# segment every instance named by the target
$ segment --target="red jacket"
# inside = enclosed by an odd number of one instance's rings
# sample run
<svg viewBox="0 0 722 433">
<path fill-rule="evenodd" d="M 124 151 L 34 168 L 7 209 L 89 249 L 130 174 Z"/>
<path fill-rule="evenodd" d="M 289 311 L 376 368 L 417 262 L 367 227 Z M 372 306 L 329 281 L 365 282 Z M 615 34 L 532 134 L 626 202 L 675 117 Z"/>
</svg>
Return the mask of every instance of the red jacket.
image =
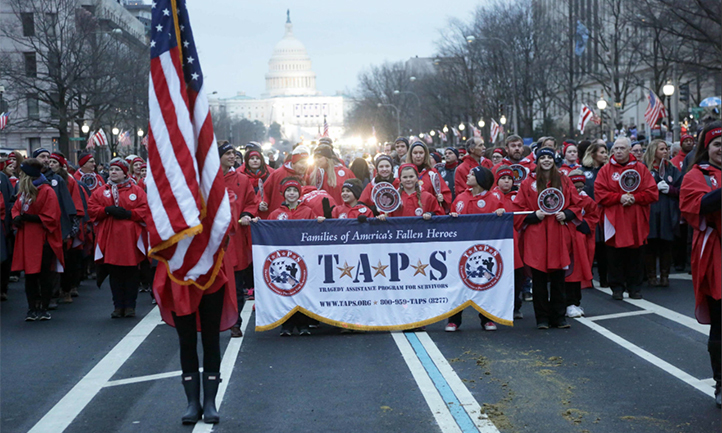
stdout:
<svg viewBox="0 0 722 433">
<path fill-rule="evenodd" d="M 716 212 L 703 215 L 700 212 L 702 197 L 713 190 L 719 189 L 722 184 L 722 177 L 720 169 L 709 164 L 696 164 L 688 171 L 683 180 L 680 193 L 680 208 L 683 216 L 690 226 L 694 229 L 691 260 L 692 276 L 696 299 L 695 314 L 698 322 L 705 324 L 711 323 L 707 301 L 708 296 L 716 300 L 721 299 L 722 291 L 722 260 L 721 247 L 722 225 L 722 213 L 718 208 Z"/>
<path fill-rule="evenodd" d="M 591 287 L 591 281 L 593 277 L 593 272 L 592 268 L 594 259 L 595 247 L 595 230 L 599 220 L 601 212 L 599 206 L 583 191 L 579 194 L 581 201 L 581 218 L 573 220 L 573 226 L 571 226 L 574 257 L 572 273 L 566 277 L 565 281 L 570 282 L 583 282 L 582 287 Z M 586 234 L 576 229 L 585 221 L 590 233 Z"/>
<path fill-rule="evenodd" d="M 653 177 L 647 168 L 630 154 L 627 164 L 620 164 L 611 156 L 610 162 L 602 167 L 598 172 L 594 187 L 594 193 L 596 201 L 603 209 L 602 218 L 606 245 L 617 248 L 638 248 L 646 243 L 649 232 L 649 212 L 650 204 L 658 200 L 658 189 Z M 640 173 L 641 179 L 639 187 L 632 193 L 635 199 L 635 203 L 629 206 L 622 206 L 620 199 L 625 194 L 619 183 L 619 176 L 627 169 L 632 169 Z"/>
<path fill-rule="evenodd" d="M 289 209 L 285 203 L 277 209 L 273 211 L 270 215 L 268 219 L 271 220 L 295 220 L 312 219 L 316 219 L 316 215 L 311 208 L 303 204 L 299 203 L 295 209 Z"/>
<path fill-rule="evenodd" d="M 236 230 L 231 230 L 227 252 L 231 256 L 235 271 L 239 271 L 248 267 L 252 261 L 252 256 L 251 251 L 252 247 L 250 227 L 239 225 L 239 219 L 244 216 L 254 217 L 258 215 L 258 207 L 259 201 L 258 197 L 255 193 L 251 182 L 249 178 L 238 170 L 231 169 L 224 176 L 225 185 L 230 195 L 231 191 L 235 197 L 232 208 L 232 224 Z"/>
<path fill-rule="evenodd" d="M 375 205 L 372 195 L 372 191 L 374 187 L 377 183 L 376 178 L 372 178 L 370 182 L 366 186 L 363 191 L 359 199 L 359 201 L 369 205 Z M 386 182 L 394 185 L 397 179 L 392 179 Z M 396 184 L 395 187 L 398 188 L 398 184 Z"/>
<path fill-rule="evenodd" d="M 259 200 L 268 204 L 268 211 L 263 212 L 259 212 L 259 216 L 263 219 L 268 219 L 268 217 L 274 210 L 279 208 L 284 201 L 284 197 L 280 190 L 280 184 L 283 179 L 287 177 L 293 177 L 302 178 L 302 175 L 297 174 L 292 168 L 290 162 L 287 162 L 270 174 L 263 185 L 263 189 L 258 191 Z"/>
<path fill-rule="evenodd" d="M 570 166 L 565 161 L 559 169 L 560 172 L 568 176 L 571 171 L 576 170 L 581 170 L 582 166 L 579 164 L 574 164 Z"/>
<path fill-rule="evenodd" d="M 408 194 L 403 190 L 401 192 L 401 207 L 395 211 L 388 215 L 394 217 L 405 217 L 422 216 L 424 213 L 429 212 L 436 215 L 444 215 L 444 212 L 435 196 L 427 192 L 423 191 L 421 193 L 421 207 L 419 207 L 418 198 L 416 193 Z"/>
<path fill-rule="evenodd" d="M 680 151 L 674 158 L 672 158 L 670 162 L 677 168 L 677 169 L 682 170 L 683 163 L 687 153 L 681 150 Z"/>
<path fill-rule="evenodd" d="M 514 240 L 514 268 L 517 269 L 524 267 L 522 256 L 522 249 L 521 236 L 519 231 L 523 225 L 526 215 L 514 215 L 514 230 L 513 234 Z M 518 191 L 511 191 L 505 194 L 496 185 L 491 191 L 498 193 L 501 197 L 500 207 L 503 208 L 507 212 L 515 212 L 519 210 L 516 201 Z"/>
<path fill-rule="evenodd" d="M 100 174 L 96 173 L 91 173 L 96 177 L 97 183 L 97 187 L 90 191 L 94 191 L 97 188 L 105 184 L 105 182 L 103 178 Z M 84 173 L 80 170 L 78 170 L 73 173 L 73 177 L 79 182 L 81 181 L 82 177 L 85 173 Z"/>
<path fill-rule="evenodd" d="M 522 237 L 525 247 L 522 252 L 524 263 L 532 268 L 545 272 L 562 269 L 567 269 L 571 263 L 572 251 L 572 235 L 571 231 L 574 227 L 569 218 L 563 223 L 558 222 L 554 215 L 547 215 L 541 222 L 524 225 Z M 538 196 L 535 173 L 531 173 L 521 184 L 515 203 L 524 211 L 535 211 L 540 209 L 537 202 Z M 565 201 L 564 211 L 571 211 L 576 219 L 581 217 L 580 199 L 574 186 L 568 178 L 561 175 L 561 188 Z"/>
<path fill-rule="evenodd" d="M 118 186 L 118 206 L 130 211 L 132 216 L 128 219 L 117 219 L 105 213 L 105 208 L 115 204 L 112 194 L 112 186 L 107 184 L 94 190 L 88 203 L 88 214 L 95 223 L 95 262 L 121 266 L 135 266 L 146 258 L 144 231 L 144 222 L 150 213 L 145 192 L 131 181 Z"/>
<path fill-rule="evenodd" d="M 451 211 L 460 214 L 483 214 L 492 213 L 501 208 L 503 199 L 501 194 L 496 191 L 484 191 L 476 195 L 473 194 L 471 188 L 468 188 L 457 196 L 452 205 Z"/>
<path fill-rule="evenodd" d="M 505 158 L 499 163 L 493 166 L 492 171 L 494 174 L 499 166 L 505 165 L 509 166 L 516 165 L 520 165 L 524 167 L 527 171 L 526 178 L 528 178 L 530 173 L 534 172 L 536 165 L 532 156 L 532 154 L 524 158 L 517 162 L 513 162 L 507 158 Z"/>
<path fill-rule="evenodd" d="M 318 179 L 313 179 L 313 170 L 308 175 L 306 181 L 307 185 L 315 185 L 317 189 L 326 191 L 338 203 L 343 203 L 341 196 L 341 192 L 344 181 L 350 179 L 355 178 L 355 176 L 351 170 L 341 165 L 334 166 L 334 170 L 336 177 L 336 187 L 331 187 L 328 183 L 328 175 L 324 172 L 322 180 L 320 177 L 320 171 L 316 172 L 319 177 Z"/>
<path fill-rule="evenodd" d="M 60 218 L 61 213 L 57 197 L 51 186 L 46 183 L 38 186 L 38 194 L 36 198 L 22 213 L 39 216 L 42 223 L 26 222 L 17 230 L 13 255 L 12 271 L 23 271 L 27 274 L 36 274 L 41 272 L 43 248 L 46 242 L 51 247 L 60 266 L 53 266 L 52 270 L 62 272 L 64 264 Z M 23 206 L 22 200 L 19 195 L 12 209 L 12 215 L 13 219 L 21 214 Z"/>
<path fill-rule="evenodd" d="M 467 190 L 468 188 L 466 181 L 469 173 L 472 169 L 478 166 L 486 167 L 491 170 L 493 166 L 492 161 L 482 156 L 479 163 L 471 155 L 467 154 L 462 158 L 461 163 L 457 166 L 454 177 L 455 192 L 456 190 L 458 195 L 459 192 Z"/>
<path fill-rule="evenodd" d="M 363 203 L 358 203 L 354 206 L 350 207 L 344 203 L 343 204 L 335 206 L 332 212 L 332 218 L 345 219 L 355 219 L 360 215 L 364 215 L 368 217 L 374 217 L 373 213 L 367 205 Z"/>
<path fill-rule="evenodd" d="M 323 205 L 323 199 L 326 198 L 329 202 L 329 206 L 333 208 L 337 204 L 334 198 L 327 192 L 323 190 L 318 190 L 314 187 L 308 185 L 303 187 L 303 194 L 298 204 L 302 204 L 310 208 L 313 212 L 315 216 L 324 216 Z"/>
</svg>

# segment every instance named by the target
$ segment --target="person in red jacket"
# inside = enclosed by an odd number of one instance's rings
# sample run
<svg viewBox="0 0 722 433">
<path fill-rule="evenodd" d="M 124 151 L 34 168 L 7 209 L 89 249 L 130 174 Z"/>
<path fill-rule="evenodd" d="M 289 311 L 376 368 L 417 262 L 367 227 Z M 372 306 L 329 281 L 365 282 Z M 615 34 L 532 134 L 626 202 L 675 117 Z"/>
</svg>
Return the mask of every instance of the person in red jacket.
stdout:
<svg viewBox="0 0 722 433">
<path fill-rule="evenodd" d="M 695 292 L 695 315 L 699 323 L 711 324 L 708 345 L 715 383 L 715 397 L 717 407 L 722 407 L 722 313 L 721 309 L 722 287 L 722 255 L 721 251 L 722 225 L 722 149 L 722 123 L 716 121 L 707 126 L 700 134 L 694 160 L 682 183 L 680 195 L 680 206 L 682 214 L 694 231 L 691 258 L 693 283 Z"/>
<path fill-rule="evenodd" d="M 613 293 L 613 299 L 622 300 L 625 287 L 631 299 L 641 299 L 641 285 L 644 273 L 643 255 L 639 249 L 646 243 L 649 232 L 649 212 L 650 204 L 658 200 L 658 189 L 657 184 L 646 166 L 630 154 L 631 142 L 627 137 L 620 137 L 613 144 L 611 161 L 600 169 L 595 180 L 594 192 L 597 203 L 602 206 L 605 242 L 607 247 L 608 281 Z M 623 182 L 629 191 L 622 189 Z"/>
<path fill-rule="evenodd" d="M 259 186 L 266 182 L 269 176 L 274 170 L 267 165 L 262 154 L 262 149 L 258 143 L 250 142 L 245 146 L 244 163 L 241 170 L 250 180 L 256 193 L 258 192 Z"/>
<path fill-rule="evenodd" d="M 372 196 L 372 192 L 375 185 L 381 182 L 386 182 L 393 185 L 395 180 L 394 177 L 393 160 L 390 156 L 383 154 L 379 154 L 375 159 L 376 176 L 371 181 L 364 189 L 359 199 L 362 202 L 375 207 Z"/>
<path fill-rule="evenodd" d="M 687 134 L 683 134 L 680 139 L 680 150 L 678 154 L 671 159 L 671 163 L 678 169 L 681 170 L 683 165 L 684 160 L 687 155 L 694 147 L 695 143 L 694 136 Z"/>
<path fill-rule="evenodd" d="M 569 175 L 572 170 L 580 170 L 581 166 L 578 161 L 578 149 L 577 145 L 573 142 L 565 142 L 563 147 L 562 152 L 563 161 L 559 171 L 565 175 Z"/>
<path fill-rule="evenodd" d="M 517 173 L 521 176 L 515 176 L 515 185 L 519 186 L 523 180 L 527 178 L 530 172 L 534 170 L 534 161 L 533 154 L 527 157 L 523 157 L 524 149 L 523 139 L 516 135 L 509 135 L 505 140 L 506 157 L 500 162 L 493 166 L 492 172 L 496 171 L 500 165 L 507 165 L 514 170 L 520 167 L 523 172 Z"/>
<path fill-rule="evenodd" d="M 72 219 L 72 228 L 68 236 L 64 241 L 64 252 L 65 272 L 61 275 L 60 288 L 61 289 L 59 303 L 73 303 L 72 296 L 78 296 L 77 288 L 80 283 L 81 277 L 80 270 L 82 259 L 82 250 L 84 239 L 84 231 L 82 230 L 83 220 L 85 216 L 83 201 L 81 197 L 81 189 L 74 177 L 69 175 L 67 171 L 67 162 L 65 158 L 61 153 L 51 153 L 48 165 L 51 170 L 63 179 L 72 199 L 76 212 Z"/>
<path fill-rule="evenodd" d="M 134 317 L 139 283 L 139 263 L 146 258 L 143 244 L 144 222 L 150 213 L 145 192 L 128 177 L 128 164 L 121 158 L 115 158 L 110 162 L 108 183 L 96 189 L 91 196 L 88 205 L 89 216 L 96 223 L 95 262 L 103 269 L 99 270 L 98 285 L 102 284 L 104 274 L 109 275 L 114 307 L 111 318 Z"/>
<path fill-rule="evenodd" d="M 248 279 L 247 274 L 252 271 L 252 248 L 251 235 L 249 226 L 252 219 L 258 216 L 259 199 L 254 191 L 251 180 L 239 170 L 234 169 L 236 161 L 236 152 L 232 145 L 226 141 L 220 144 L 218 148 L 221 166 L 227 191 L 233 196 L 232 205 L 232 224 L 235 230 L 231 230 L 226 254 L 232 257 L 234 264 L 234 274 L 238 311 L 241 312 L 245 303 L 245 289 L 250 289 L 246 283 Z M 241 329 L 242 319 L 239 313 L 238 322 L 230 329 L 232 338 L 238 338 L 243 336 Z"/>
<path fill-rule="evenodd" d="M 574 257 L 573 272 L 565 277 L 566 301 L 566 316 L 572 318 L 583 317 L 584 311 L 580 305 L 581 301 L 581 290 L 592 285 L 593 272 L 592 268 L 594 259 L 595 247 L 595 230 L 599 220 L 600 211 L 598 205 L 583 191 L 586 183 L 586 177 L 581 170 L 572 170 L 568 176 L 575 187 L 581 202 L 581 218 L 573 220 L 572 235 L 572 240 Z"/>
<path fill-rule="evenodd" d="M 454 177 L 454 184 L 457 195 L 460 194 L 468 188 L 467 183 L 467 178 L 470 171 L 475 167 L 482 166 L 491 169 L 493 165 L 491 160 L 488 159 L 483 156 L 486 148 L 482 139 L 474 136 L 466 141 L 465 146 L 467 150 L 467 154 L 462 158 L 461 162 L 457 168 Z"/>
<path fill-rule="evenodd" d="M 407 157 L 407 163 L 415 164 L 418 174 L 419 185 L 422 191 L 427 192 L 436 198 L 442 208 L 448 209 L 452 202 L 451 196 L 451 191 L 435 168 L 427 146 L 422 141 L 415 141 L 410 147 Z M 399 170 L 399 177 L 401 176 Z"/>
<path fill-rule="evenodd" d="M 533 212 L 525 218 L 526 227 L 523 232 L 523 241 L 526 246 L 523 251 L 524 263 L 532 269 L 533 289 L 533 302 L 538 329 L 547 329 L 551 326 L 561 328 L 569 328 L 565 319 L 566 305 L 564 281 L 566 271 L 571 264 L 572 246 L 572 236 L 569 223 L 581 217 L 580 200 L 575 188 L 569 179 L 557 170 L 554 159 L 554 151 L 547 147 L 538 148 L 536 154 L 537 166 L 534 172 L 521 184 L 516 202 L 520 209 Z M 557 211 L 549 210 L 545 212 L 540 209 L 539 198 L 542 194 L 549 208 L 558 207 Z"/>
<path fill-rule="evenodd" d="M 431 194 L 421 190 L 418 172 L 416 165 L 408 163 L 399 166 L 401 205 L 397 210 L 387 215 L 391 217 L 405 217 L 420 216 L 427 220 L 431 219 L 432 215 L 444 215 L 444 211 L 440 206 L 438 200 Z M 378 217 L 379 220 L 386 221 L 386 213 L 381 213 Z"/>
<path fill-rule="evenodd" d="M 105 182 L 102 176 L 95 171 L 96 165 L 96 161 L 91 153 L 85 152 L 80 155 L 78 162 L 79 169 L 73 174 L 74 178 L 79 182 L 82 182 L 91 192 L 100 186 L 106 183 Z"/>
<path fill-rule="evenodd" d="M 332 210 L 337 204 L 335 200 L 331 197 L 329 193 L 323 190 L 317 190 L 315 186 L 306 185 L 302 187 L 301 198 L 299 201 L 299 205 L 303 205 L 309 207 L 313 212 L 316 217 L 322 216 L 330 219 Z"/>
<path fill-rule="evenodd" d="M 351 170 L 343 166 L 334 153 L 332 146 L 327 144 L 320 144 L 314 151 L 314 167 L 310 174 L 306 177 L 306 183 L 310 185 L 315 185 L 317 189 L 324 190 L 330 194 L 337 203 L 342 203 L 341 192 L 343 183 L 348 179 L 355 178 L 355 176 Z"/>
<path fill-rule="evenodd" d="M 343 200 L 343 204 L 335 206 L 332 211 L 332 218 L 346 219 L 344 218 L 354 219 L 360 217 L 373 217 L 373 213 L 368 203 L 359 202 L 359 198 L 361 197 L 363 185 L 359 179 L 349 179 L 343 183 L 341 195 Z"/>
<path fill-rule="evenodd" d="M 64 260 L 60 222 L 60 206 L 55 192 L 42 174 L 43 164 L 35 158 L 28 158 L 20 166 L 21 172 L 17 187 L 17 198 L 12 209 L 12 223 L 17 229 L 13 256 L 12 271 L 25 271 L 25 289 L 28 302 L 28 311 L 25 321 L 51 320 L 48 310 L 52 294 L 55 272 L 63 272 Z"/>
<path fill-rule="evenodd" d="M 500 217 L 505 211 L 502 206 L 502 197 L 500 193 L 489 191 L 493 188 L 494 182 L 494 175 L 487 167 L 478 166 L 471 169 L 467 175 L 467 188 L 458 195 L 452 206 L 451 217 L 457 217 L 461 215 L 495 213 Z M 462 310 L 456 314 L 450 317 L 445 328 L 445 332 L 454 332 L 461 326 L 462 320 Z M 497 330 L 496 324 L 480 312 L 479 317 L 481 321 L 481 326 L 488 331 L 493 331 Z"/>
<path fill-rule="evenodd" d="M 284 198 L 280 186 L 282 180 L 289 177 L 297 177 L 302 178 L 306 173 L 308 165 L 309 153 L 308 149 L 304 145 L 299 145 L 293 151 L 289 161 L 286 162 L 280 167 L 270 174 L 263 186 L 259 188 L 258 193 L 260 201 L 259 206 L 259 216 L 263 219 L 267 219 L 270 213 L 279 208 L 283 202 Z"/>
</svg>

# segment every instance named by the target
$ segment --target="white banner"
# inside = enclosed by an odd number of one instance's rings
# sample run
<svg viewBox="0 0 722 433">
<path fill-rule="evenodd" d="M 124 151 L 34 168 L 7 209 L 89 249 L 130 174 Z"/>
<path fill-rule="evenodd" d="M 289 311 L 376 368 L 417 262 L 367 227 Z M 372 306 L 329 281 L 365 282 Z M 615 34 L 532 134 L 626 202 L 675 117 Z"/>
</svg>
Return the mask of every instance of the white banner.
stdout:
<svg viewBox="0 0 722 433">
<path fill-rule="evenodd" d="M 513 322 L 514 277 L 512 213 L 500 217 L 493 215 L 473 215 L 457 217 L 434 217 L 429 222 L 419 218 L 391 218 L 384 222 L 372 218 L 365 223 L 346 219 L 330 220 L 320 223 L 313 220 L 287 221 L 262 221 L 252 225 L 256 311 L 256 330 L 263 331 L 277 327 L 297 311 L 328 324 L 358 330 L 395 330 L 410 329 L 439 321 L 470 306 L 498 323 L 511 326 Z"/>
</svg>

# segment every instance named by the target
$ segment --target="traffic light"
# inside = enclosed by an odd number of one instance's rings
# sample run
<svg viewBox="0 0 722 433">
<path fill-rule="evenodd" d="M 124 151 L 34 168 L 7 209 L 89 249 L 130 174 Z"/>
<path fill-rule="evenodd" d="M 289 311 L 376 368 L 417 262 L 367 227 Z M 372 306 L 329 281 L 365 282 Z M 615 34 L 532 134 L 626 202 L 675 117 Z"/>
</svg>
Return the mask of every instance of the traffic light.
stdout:
<svg viewBox="0 0 722 433">
<path fill-rule="evenodd" d="M 686 84 L 681 84 L 679 87 L 679 100 L 682 102 L 688 102 L 689 100 L 690 90 L 689 83 L 684 83 Z"/>
</svg>

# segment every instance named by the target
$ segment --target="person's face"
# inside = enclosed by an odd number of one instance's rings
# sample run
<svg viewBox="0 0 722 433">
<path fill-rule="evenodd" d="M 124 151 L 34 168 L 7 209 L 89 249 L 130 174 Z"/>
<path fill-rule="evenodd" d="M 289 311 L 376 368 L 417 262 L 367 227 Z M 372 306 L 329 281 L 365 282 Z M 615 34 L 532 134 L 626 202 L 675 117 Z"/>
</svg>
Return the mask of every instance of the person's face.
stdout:
<svg viewBox="0 0 722 433">
<path fill-rule="evenodd" d="M 452 163 L 457 161 L 457 159 L 456 154 L 452 151 L 447 149 L 444 154 L 446 162 L 448 163 Z"/>
<path fill-rule="evenodd" d="M 108 171 L 110 180 L 117 183 L 123 180 L 124 180 L 126 175 L 124 173 L 120 168 L 115 166 L 111 166 Z"/>
<path fill-rule="evenodd" d="M 6 169 L 9 169 L 10 171 L 14 171 L 15 168 L 17 163 L 17 159 L 13 158 L 11 158 L 6 161 Z"/>
<path fill-rule="evenodd" d="M 260 168 L 261 164 L 261 160 L 259 156 L 255 155 L 254 155 L 249 158 L 248 163 L 249 168 L 256 170 Z"/>
<path fill-rule="evenodd" d="M 404 169 L 400 175 L 400 181 L 402 185 L 405 189 L 410 190 L 414 189 L 418 179 L 415 171 L 409 168 Z"/>
<path fill-rule="evenodd" d="M 612 148 L 612 153 L 616 161 L 620 163 L 625 163 L 628 161 L 630 152 L 630 147 L 623 143 L 615 143 Z"/>
<path fill-rule="evenodd" d="M 96 162 L 94 158 L 90 158 L 81 168 L 83 172 L 89 173 L 94 171 L 96 166 Z"/>
<path fill-rule="evenodd" d="M 223 154 L 220 159 L 220 163 L 221 165 L 224 169 L 228 169 L 234 166 L 235 165 L 236 157 L 235 152 L 232 148 Z"/>
<path fill-rule="evenodd" d="M 37 158 L 43 165 L 43 166 L 47 168 L 49 165 L 49 160 L 50 160 L 48 152 L 44 152 L 37 156 Z"/>
<path fill-rule="evenodd" d="M 473 170 L 468 173 L 466 181 L 467 186 L 471 187 L 478 186 L 478 183 L 474 174 Z"/>
<path fill-rule="evenodd" d="M 513 185 L 513 181 L 512 177 L 505 175 L 500 178 L 497 183 L 502 192 L 507 193 L 512 189 Z"/>
<path fill-rule="evenodd" d="M 711 163 L 719 167 L 722 166 L 722 137 L 717 137 L 710 143 L 708 151 L 709 155 L 709 159 Z"/>
<path fill-rule="evenodd" d="M 308 166 L 308 159 L 304 158 L 293 164 L 292 165 L 293 170 L 298 174 L 301 175 L 305 174 L 306 171 Z"/>
<path fill-rule="evenodd" d="M 655 154 L 655 161 L 660 161 L 668 159 L 669 150 L 666 144 L 667 143 L 660 143 L 657 147 Z"/>
<path fill-rule="evenodd" d="M 384 154 L 390 155 L 393 149 L 393 145 L 390 143 L 386 143 L 384 147 Z"/>
<path fill-rule="evenodd" d="M 546 148 L 555 149 L 555 144 L 554 140 L 545 140 L 542 144 L 540 148 Z"/>
<path fill-rule="evenodd" d="M 147 169 L 146 167 L 142 167 L 140 170 L 140 176 L 143 178 L 145 178 L 147 174 Z"/>
<path fill-rule="evenodd" d="M 567 149 L 565 156 L 566 161 L 570 163 L 576 163 L 576 162 L 578 158 L 578 150 L 576 146 L 569 146 Z"/>
<path fill-rule="evenodd" d="M 133 164 L 133 173 L 137 174 L 140 172 L 140 168 L 143 163 L 139 161 L 134 163 Z"/>
<path fill-rule="evenodd" d="M 423 149 L 419 146 L 418 146 L 413 149 L 411 154 L 413 163 L 418 166 L 422 164 L 425 160 L 426 155 Z"/>
<path fill-rule="evenodd" d="M 295 187 L 290 187 L 285 190 L 284 195 L 285 201 L 286 199 L 287 204 L 293 204 L 297 202 L 300 196 L 300 194 L 297 188 Z"/>
<path fill-rule="evenodd" d="M 631 152 L 635 157 L 637 160 L 641 160 L 643 157 L 644 152 L 641 144 L 636 144 L 631 148 Z M 616 155 L 615 158 L 616 160 Z"/>
<path fill-rule="evenodd" d="M 608 154 L 606 146 L 601 146 L 603 147 L 599 147 L 594 155 L 594 160 L 597 164 L 602 165 L 607 163 L 608 158 Z"/>
<path fill-rule="evenodd" d="M 377 170 L 379 175 L 384 178 L 388 178 L 391 177 L 393 169 L 391 165 L 388 161 L 384 160 L 384 161 L 379 162 Z"/>
<path fill-rule="evenodd" d="M 579 193 L 584 189 L 585 185 L 585 183 L 581 182 L 575 182 L 574 185 L 578 193 Z"/>
<path fill-rule="evenodd" d="M 48 164 L 49 167 L 52 171 L 57 173 L 60 169 L 61 168 L 60 164 L 57 160 L 53 159 L 49 159 Z"/>
<path fill-rule="evenodd" d="M 522 159 L 523 147 L 523 141 L 513 141 L 506 145 L 507 150 L 507 154 L 510 159 L 514 161 L 518 161 Z"/>
<path fill-rule="evenodd" d="M 396 142 L 395 147 L 397 154 L 400 158 L 406 155 L 407 151 L 406 143 L 402 142 Z"/>
<path fill-rule="evenodd" d="M 492 161 L 494 165 L 498 164 L 503 160 L 503 156 L 500 153 L 496 152 L 492 154 Z"/>
<path fill-rule="evenodd" d="M 681 147 L 682 149 L 685 153 L 689 153 L 692 149 L 694 146 L 694 140 L 691 138 L 687 138 L 681 143 Z"/>
<path fill-rule="evenodd" d="M 548 155 L 543 155 L 539 158 L 538 162 L 539 166 L 544 170 L 550 170 L 554 164 L 554 158 Z"/>
<path fill-rule="evenodd" d="M 353 203 L 355 201 L 355 197 L 351 191 L 347 188 L 342 188 L 341 195 L 342 200 L 347 204 Z"/>
<path fill-rule="evenodd" d="M 485 144 L 482 142 L 477 144 L 469 150 L 471 154 L 472 152 L 475 156 L 479 157 L 483 156 L 484 153 L 486 149 Z"/>
</svg>

